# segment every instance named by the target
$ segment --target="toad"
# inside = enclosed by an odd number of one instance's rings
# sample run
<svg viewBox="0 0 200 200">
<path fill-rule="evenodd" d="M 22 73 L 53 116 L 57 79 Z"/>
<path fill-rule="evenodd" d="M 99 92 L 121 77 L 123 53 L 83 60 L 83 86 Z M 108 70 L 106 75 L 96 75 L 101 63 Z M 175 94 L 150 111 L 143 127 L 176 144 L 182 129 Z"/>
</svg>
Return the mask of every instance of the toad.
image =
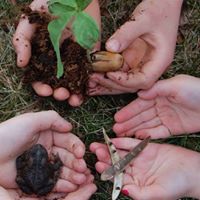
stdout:
<svg viewBox="0 0 200 200">
<path fill-rule="evenodd" d="M 33 147 L 26 151 L 16 159 L 16 165 L 17 171 L 16 182 L 21 190 L 25 193 L 30 195 L 31 194 L 36 194 L 37 196 L 41 196 L 45 195 L 51 191 L 54 187 L 59 177 L 61 168 L 63 165 L 62 161 L 60 159 L 58 154 L 54 156 L 54 160 L 52 161 L 49 160 L 47 151 L 41 144 L 37 144 L 33 146 Z"/>
</svg>

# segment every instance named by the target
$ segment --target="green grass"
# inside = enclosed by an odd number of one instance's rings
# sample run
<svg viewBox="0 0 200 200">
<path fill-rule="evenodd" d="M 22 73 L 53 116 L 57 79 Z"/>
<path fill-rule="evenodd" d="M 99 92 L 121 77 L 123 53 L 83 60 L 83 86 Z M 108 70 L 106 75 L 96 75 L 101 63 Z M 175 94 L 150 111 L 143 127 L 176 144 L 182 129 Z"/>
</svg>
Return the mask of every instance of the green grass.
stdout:
<svg viewBox="0 0 200 200">
<path fill-rule="evenodd" d="M 74 126 L 73 132 L 77 134 L 86 144 L 87 148 L 92 141 L 103 141 L 101 130 L 104 126 L 106 130 L 110 130 L 109 134 L 114 135 L 111 130 L 113 122 L 113 116 L 116 111 L 136 98 L 136 96 L 132 94 L 113 96 L 94 97 L 90 98 L 79 108 L 72 108 L 65 102 L 57 102 L 51 98 L 42 98 L 37 96 L 31 88 L 22 84 L 21 79 L 23 73 L 22 70 L 16 67 L 14 50 L 11 42 L 12 36 L 15 30 L 14 24 L 16 15 L 19 15 L 20 8 L 11 6 L 8 1 L 0 1 L 0 24 L 4 24 L 4 26 L 0 25 L 0 110 L 0 122 L 4 121 L 14 116 L 25 112 L 34 111 L 53 109 L 60 113 L 65 118 L 72 122 Z M 184 36 L 183 42 L 177 45 L 174 62 L 170 68 L 161 78 L 168 78 L 178 74 L 189 74 L 195 76 L 200 77 L 200 5 L 199 0 L 187 0 L 187 5 L 184 14 L 184 23 L 180 28 L 180 29 Z M 106 17 L 106 14 L 102 16 L 103 26 L 103 42 L 126 20 L 125 13 L 129 10 L 129 15 L 140 0 L 126 0 L 113 0 L 103 1 L 102 11 L 109 13 L 111 16 L 110 18 Z M 92 196 L 91 200 L 104 200 L 111 199 L 112 184 L 99 181 L 99 176 L 94 169 L 94 165 L 96 158 L 87 149 L 86 159 L 95 176 L 95 181 L 98 186 L 98 191 Z M 194 134 L 194 135 L 175 137 L 159 141 L 172 144 L 176 144 L 193 150 L 200 151 L 200 136 Z M 21 5 L 30 1 L 25 0 L 23 1 L 19 1 Z M 130 199 L 120 195 L 120 200 Z"/>
</svg>

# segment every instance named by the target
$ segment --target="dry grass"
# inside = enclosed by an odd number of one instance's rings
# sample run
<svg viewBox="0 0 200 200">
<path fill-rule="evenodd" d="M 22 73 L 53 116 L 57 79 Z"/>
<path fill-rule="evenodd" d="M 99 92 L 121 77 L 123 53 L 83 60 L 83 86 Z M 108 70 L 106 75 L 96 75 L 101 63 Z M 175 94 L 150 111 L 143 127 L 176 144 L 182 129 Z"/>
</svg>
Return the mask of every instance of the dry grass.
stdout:
<svg viewBox="0 0 200 200">
<path fill-rule="evenodd" d="M 113 122 L 113 116 L 115 112 L 135 98 L 135 95 L 128 95 L 101 97 L 94 97 L 89 99 L 84 105 L 79 108 L 73 109 L 64 102 L 57 102 L 50 98 L 40 98 L 36 96 L 30 87 L 26 87 L 21 83 L 22 71 L 16 67 L 15 60 L 16 60 L 14 51 L 11 42 L 12 36 L 15 30 L 14 25 L 14 19 L 17 13 L 19 15 L 19 9 L 10 5 L 8 1 L 1 1 L 0 4 L 0 86 L 0 122 L 10 118 L 16 115 L 24 112 L 42 110 L 53 109 L 60 113 L 65 118 L 70 120 L 74 126 L 74 131 L 85 143 L 87 147 L 93 141 L 102 141 L 101 128 L 103 126 L 113 134 L 111 130 Z M 200 8 L 200 4 L 199 0 L 187 0 L 187 9 L 184 13 L 184 23 L 180 28 L 180 29 L 184 36 L 183 42 L 177 45 L 177 47 L 174 61 L 171 68 L 164 74 L 162 78 L 172 77 L 174 75 L 183 73 L 195 76 L 200 77 Z M 127 19 L 127 11 L 131 12 L 140 0 L 131 1 L 133 0 L 102 0 L 104 2 L 102 10 L 104 14 L 102 17 L 103 25 L 103 42 Z M 99 180 L 99 176 L 94 169 L 95 157 L 89 152 L 87 152 L 86 157 L 88 164 L 95 175 L 97 184 L 99 189 L 91 199 L 96 200 L 111 199 L 110 195 L 112 186 L 108 183 L 103 183 Z M 181 137 L 171 138 L 161 142 L 176 144 L 195 150 L 200 151 L 200 141 L 198 135 L 182 136 Z M 130 199 L 120 195 L 120 200 Z M 25 0 L 18 2 L 23 3 L 29 2 Z M 111 17 L 105 17 L 109 14 Z"/>
</svg>

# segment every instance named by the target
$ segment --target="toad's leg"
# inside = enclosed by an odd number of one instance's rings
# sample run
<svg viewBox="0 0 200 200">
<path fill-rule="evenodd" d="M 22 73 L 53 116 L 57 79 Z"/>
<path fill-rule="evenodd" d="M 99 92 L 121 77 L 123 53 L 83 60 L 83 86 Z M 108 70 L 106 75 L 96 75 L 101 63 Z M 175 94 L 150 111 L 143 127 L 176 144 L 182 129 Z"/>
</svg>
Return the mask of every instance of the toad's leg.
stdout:
<svg viewBox="0 0 200 200">
<path fill-rule="evenodd" d="M 55 183 L 53 179 L 49 179 L 47 183 L 37 191 L 37 195 L 40 196 L 46 195 L 47 194 L 52 191 L 52 190 L 54 187 Z"/>
<path fill-rule="evenodd" d="M 17 176 L 16 178 L 16 182 L 20 188 L 23 192 L 30 195 L 31 194 L 33 194 L 33 191 L 32 190 L 27 184 L 24 180 L 25 179 L 20 178 L 22 177 Z"/>
</svg>

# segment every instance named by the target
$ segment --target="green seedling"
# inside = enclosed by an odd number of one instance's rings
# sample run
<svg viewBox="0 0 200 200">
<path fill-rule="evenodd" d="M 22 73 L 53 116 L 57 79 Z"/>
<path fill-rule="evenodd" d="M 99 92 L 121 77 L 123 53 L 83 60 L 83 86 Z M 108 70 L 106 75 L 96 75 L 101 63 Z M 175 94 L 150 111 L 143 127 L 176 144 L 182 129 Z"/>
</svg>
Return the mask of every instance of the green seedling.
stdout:
<svg viewBox="0 0 200 200">
<path fill-rule="evenodd" d="M 96 42 L 98 41 L 99 37 L 99 30 L 98 26 L 92 17 L 87 14 L 84 10 L 91 2 L 93 0 L 49 0 L 48 3 L 49 10 L 52 15 L 55 16 L 55 19 L 51 21 L 48 25 L 48 29 L 50 36 L 51 41 L 55 50 L 57 59 L 57 78 L 60 78 L 63 74 L 64 71 L 62 61 L 61 62 L 60 50 L 59 45 L 60 47 L 60 41 L 62 33 L 66 26 L 70 23 L 71 25 L 71 30 L 78 44 L 87 50 L 91 50 Z"/>
</svg>

